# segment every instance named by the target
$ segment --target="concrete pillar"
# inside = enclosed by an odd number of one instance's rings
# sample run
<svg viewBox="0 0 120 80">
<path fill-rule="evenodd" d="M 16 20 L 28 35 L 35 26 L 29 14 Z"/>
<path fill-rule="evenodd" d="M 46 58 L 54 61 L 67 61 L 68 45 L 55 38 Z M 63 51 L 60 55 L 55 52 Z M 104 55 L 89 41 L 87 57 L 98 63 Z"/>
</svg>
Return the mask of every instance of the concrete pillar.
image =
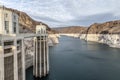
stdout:
<svg viewBox="0 0 120 80">
<path fill-rule="evenodd" d="M 47 50 L 47 75 L 49 72 L 49 47 L 47 42 L 48 40 L 47 36 L 46 38 L 46 42 Z"/>
<path fill-rule="evenodd" d="M 4 46 L 2 41 L 2 45 L 0 47 L 0 80 L 4 80 L 4 50 L 3 46 Z"/>
<path fill-rule="evenodd" d="M 41 54 L 42 54 L 41 49 L 41 38 L 39 41 L 39 55 L 40 53 L 39 58 L 40 63 L 39 66 L 40 66 L 39 69 L 40 67 L 39 74 L 40 72 L 40 77 L 42 77 L 42 64 L 41 66 L 42 62 L 41 64 L 42 59 Z"/>
<path fill-rule="evenodd" d="M 25 52 L 24 43 L 24 39 L 22 39 L 21 43 L 22 41 L 22 74 L 23 80 L 27 79 L 24 77 L 26 76 L 25 73 Z"/>
<path fill-rule="evenodd" d="M 13 13 L 12 12 L 8 14 L 10 15 L 8 20 L 9 22 L 9 34 L 13 34 L 13 28 L 14 30 L 13 25 Z"/>
<path fill-rule="evenodd" d="M 36 78 L 37 76 L 37 56 L 36 55 L 38 51 L 37 50 L 37 39 L 35 37 L 34 40 L 35 52 L 33 56 L 33 74 Z"/>
<path fill-rule="evenodd" d="M 35 60 L 36 58 L 36 62 L 35 66 L 36 64 L 35 70 L 36 68 L 35 72 L 36 72 L 35 76 L 38 77 L 38 64 L 37 66 L 38 62 L 38 57 L 37 59 L 38 55 L 38 40 L 36 38 L 36 53 Z"/>
<path fill-rule="evenodd" d="M 2 15 L 1 13 L 2 17 L 2 21 L 1 19 L 2 23 L 2 27 L 1 25 L 2 29 L 1 33 L 2 32 L 1 34 L 5 34 L 5 30 L 4 27 L 5 27 L 4 23 L 5 25 L 4 20 L 5 22 L 4 18 L 5 14 L 4 16 L 5 10 L 3 5 L 2 11 Z"/>
<path fill-rule="evenodd" d="M 43 36 L 43 38 L 44 50 L 43 54 L 44 56 L 44 76 L 46 76 L 46 47 L 45 49 L 46 45 L 45 43 L 46 41 L 45 36 Z"/>
<path fill-rule="evenodd" d="M 14 80 L 18 80 L 18 66 L 17 62 L 18 64 L 17 55 L 17 41 L 15 37 L 14 42 L 14 46 L 12 47 L 14 58 Z"/>
<path fill-rule="evenodd" d="M 33 75 L 35 75 L 35 61 L 36 57 L 35 59 L 36 49 L 36 37 L 34 37 L 34 51 L 35 53 L 33 55 Z"/>
</svg>

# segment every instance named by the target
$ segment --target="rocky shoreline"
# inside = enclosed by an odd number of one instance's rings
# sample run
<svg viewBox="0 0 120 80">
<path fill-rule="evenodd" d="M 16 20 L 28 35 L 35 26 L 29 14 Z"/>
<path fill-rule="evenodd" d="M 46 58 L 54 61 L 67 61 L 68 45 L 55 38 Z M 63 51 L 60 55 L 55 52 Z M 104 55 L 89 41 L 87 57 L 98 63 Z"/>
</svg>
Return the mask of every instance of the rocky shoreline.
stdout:
<svg viewBox="0 0 120 80">
<path fill-rule="evenodd" d="M 48 44 L 49 46 L 53 46 L 59 43 L 59 36 L 60 38 L 59 34 L 49 34 L 48 37 Z"/>
<path fill-rule="evenodd" d="M 110 47 L 119 48 L 120 48 L 120 34 L 82 34 L 78 37 L 81 37 L 79 38 L 87 41 L 92 41 L 105 44 L 109 45 Z"/>
</svg>

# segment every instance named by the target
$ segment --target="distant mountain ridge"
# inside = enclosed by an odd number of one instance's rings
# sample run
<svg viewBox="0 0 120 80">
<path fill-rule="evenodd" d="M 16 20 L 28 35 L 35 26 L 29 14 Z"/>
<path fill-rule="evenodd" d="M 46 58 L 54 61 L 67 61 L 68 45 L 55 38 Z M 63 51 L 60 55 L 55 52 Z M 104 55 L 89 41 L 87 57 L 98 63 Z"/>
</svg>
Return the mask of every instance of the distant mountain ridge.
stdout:
<svg viewBox="0 0 120 80">
<path fill-rule="evenodd" d="M 115 20 L 117 21 L 111 21 L 103 23 L 95 23 L 89 26 L 90 27 L 77 26 L 63 27 L 58 28 L 54 28 L 54 30 L 58 31 L 60 33 L 74 33 L 89 34 L 119 34 L 120 32 L 120 20 Z"/>
<path fill-rule="evenodd" d="M 65 27 L 53 28 L 55 30 L 59 33 L 86 33 L 84 32 L 88 29 L 86 27 L 80 26 L 68 26 L 70 27 Z"/>
</svg>

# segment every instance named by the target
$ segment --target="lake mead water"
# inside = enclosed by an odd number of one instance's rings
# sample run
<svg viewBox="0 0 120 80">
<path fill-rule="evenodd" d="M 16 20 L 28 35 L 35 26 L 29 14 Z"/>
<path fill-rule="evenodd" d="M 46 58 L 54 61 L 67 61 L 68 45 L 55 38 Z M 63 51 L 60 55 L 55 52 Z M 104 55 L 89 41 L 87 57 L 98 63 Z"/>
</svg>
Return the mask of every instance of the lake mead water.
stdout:
<svg viewBox="0 0 120 80">
<path fill-rule="evenodd" d="M 40 79 L 43 80 L 120 80 L 120 49 L 111 48 L 108 46 L 104 44 L 100 44 L 95 42 L 87 42 L 83 40 L 73 38 L 69 37 L 62 36 L 60 39 L 60 43 L 59 44 L 54 46 L 55 47 L 50 47 L 50 74 L 44 79 Z M 26 80 L 34 80 L 33 78 L 32 67 L 26 70 Z"/>
</svg>

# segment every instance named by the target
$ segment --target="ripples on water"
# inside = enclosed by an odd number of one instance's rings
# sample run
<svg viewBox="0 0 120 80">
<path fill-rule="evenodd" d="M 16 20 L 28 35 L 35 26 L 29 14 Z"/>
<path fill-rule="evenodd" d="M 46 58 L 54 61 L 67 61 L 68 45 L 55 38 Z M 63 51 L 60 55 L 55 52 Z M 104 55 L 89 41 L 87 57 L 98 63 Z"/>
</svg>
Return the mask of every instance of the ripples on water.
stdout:
<svg viewBox="0 0 120 80">
<path fill-rule="evenodd" d="M 53 47 L 50 47 L 50 72 L 49 76 L 40 80 L 120 80 L 120 49 L 111 48 L 104 44 L 101 44 L 93 42 L 86 42 L 86 41 L 73 38 L 67 37 L 63 37 L 61 38 L 60 39 L 60 44 L 57 45 Z M 27 68 L 26 75 L 27 80 L 34 80 L 32 72 L 32 67 L 28 69 Z"/>
</svg>

